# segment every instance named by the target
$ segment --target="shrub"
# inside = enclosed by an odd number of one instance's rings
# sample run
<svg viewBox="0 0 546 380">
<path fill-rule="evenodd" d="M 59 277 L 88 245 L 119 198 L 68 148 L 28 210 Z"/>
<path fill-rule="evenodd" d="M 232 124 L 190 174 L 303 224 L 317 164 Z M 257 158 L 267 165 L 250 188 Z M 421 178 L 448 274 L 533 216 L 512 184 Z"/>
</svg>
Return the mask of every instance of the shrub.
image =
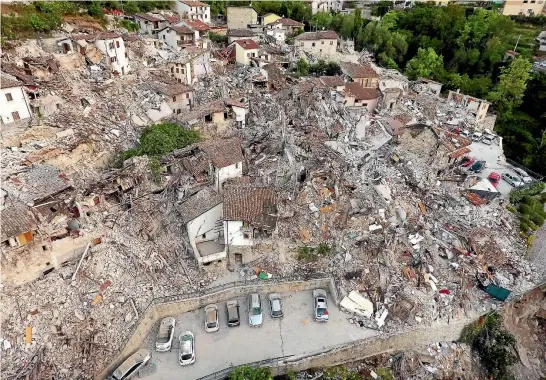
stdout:
<svg viewBox="0 0 546 380">
<path fill-rule="evenodd" d="M 508 211 L 512 213 L 516 213 L 518 211 L 515 208 L 510 205 L 507 205 L 506 207 Z"/>
<path fill-rule="evenodd" d="M 139 30 L 139 25 L 129 20 L 124 19 L 119 22 L 120 26 L 126 29 L 130 32 L 135 32 Z"/>
<path fill-rule="evenodd" d="M 530 216 L 530 220 L 539 227 L 541 227 L 544 223 L 545 219 L 542 214 L 535 213 Z"/>
<path fill-rule="evenodd" d="M 546 188 L 546 184 L 542 182 L 536 182 L 527 188 L 519 190 L 515 190 L 510 193 L 510 202 L 513 204 L 519 203 L 527 196 L 534 196 L 540 194 Z"/>
<path fill-rule="evenodd" d="M 297 259 L 300 261 L 313 262 L 318 260 L 318 256 L 314 253 L 314 249 L 306 245 L 307 246 L 301 247 L 298 250 L 298 254 Z"/>
<path fill-rule="evenodd" d="M 531 213 L 531 207 L 528 205 L 524 203 L 522 203 L 521 205 L 520 203 L 519 211 L 521 214 L 528 215 Z"/>
<path fill-rule="evenodd" d="M 210 40 L 214 42 L 219 43 L 227 44 L 228 42 L 228 36 L 226 35 L 222 35 L 211 32 L 209 32 L 209 36 Z"/>
<path fill-rule="evenodd" d="M 532 234 L 528 236 L 526 240 L 527 246 L 529 249 L 532 248 L 533 245 L 536 239 L 536 235 L 534 234 Z"/>
<path fill-rule="evenodd" d="M 473 351 L 480 357 L 482 365 L 490 377 L 503 380 L 510 378 L 509 373 L 509 367 L 517 361 L 517 357 L 514 348 L 516 341 L 513 335 L 501 328 L 501 322 L 499 313 L 492 313 L 480 318 L 477 322 L 468 325 L 464 328 L 460 339 L 471 346 Z"/>
<path fill-rule="evenodd" d="M 324 243 L 320 243 L 318 247 L 317 252 L 320 255 L 326 255 L 330 253 L 331 252 L 331 248 L 326 244 Z"/>
<path fill-rule="evenodd" d="M 273 380 L 273 377 L 269 368 L 263 368 L 259 367 L 255 368 L 248 366 L 237 367 L 229 376 L 229 380 Z"/>
</svg>

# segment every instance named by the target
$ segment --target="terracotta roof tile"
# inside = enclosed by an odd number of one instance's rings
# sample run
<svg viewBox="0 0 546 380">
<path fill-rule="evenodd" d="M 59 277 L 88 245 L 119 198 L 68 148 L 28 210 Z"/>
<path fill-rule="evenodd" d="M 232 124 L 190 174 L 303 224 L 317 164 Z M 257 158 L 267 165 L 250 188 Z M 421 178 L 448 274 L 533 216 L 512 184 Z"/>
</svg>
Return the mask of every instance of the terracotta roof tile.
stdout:
<svg viewBox="0 0 546 380">
<path fill-rule="evenodd" d="M 344 80 L 342 76 L 321 76 L 319 79 L 325 86 L 330 87 L 335 87 L 342 86 L 345 84 Z"/>
<path fill-rule="evenodd" d="M 375 88 L 366 88 L 362 87 L 359 83 L 353 82 L 349 82 L 345 84 L 345 92 L 355 97 L 355 100 L 366 100 L 377 99 L 379 96 L 379 90 Z"/>
<path fill-rule="evenodd" d="M 354 79 L 355 78 L 379 78 L 379 74 L 375 71 L 371 65 L 367 65 L 365 66 L 357 63 L 349 62 L 341 62 L 340 65 L 343 73 Z"/>
<path fill-rule="evenodd" d="M 2 74 L 0 78 L 1 86 L 2 90 L 4 88 L 8 88 L 19 87 L 23 86 L 23 83 L 18 81 L 16 78 L 3 74 Z"/>
<path fill-rule="evenodd" d="M 138 17 L 151 22 L 157 22 L 164 21 L 150 14 L 144 13 L 138 13 L 133 16 Z"/>
<path fill-rule="evenodd" d="M 294 39 L 298 40 L 311 40 L 332 39 L 338 39 L 338 34 L 334 31 L 321 31 L 317 32 L 306 32 L 299 35 Z"/>
<path fill-rule="evenodd" d="M 273 227 L 276 221 L 276 194 L 274 189 L 269 187 L 261 187 L 241 184 L 239 185 L 227 185 L 224 189 L 224 195 L 223 216 L 224 220 L 241 221 Z"/>
<path fill-rule="evenodd" d="M 216 168 L 223 168 L 237 163 L 241 163 L 243 159 L 241 148 L 241 141 L 237 138 L 232 138 L 228 139 L 220 139 L 210 140 L 197 144 L 207 155 Z"/>
<path fill-rule="evenodd" d="M 248 29 L 229 29 L 227 33 L 228 36 L 237 37 L 251 37 L 255 36 L 255 33 L 252 31 Z"/>
<path fill-rule="evenodd" d="M 273 24 L 280 24 L 284 26 L 295 27 L 299 27 L 303 28 L 304 26 L 304 24 L 295 20 L 294 20 L 287 18 L 281 18 L 273 22 Z"/>
<path fill-rule="evenodd" d="M 188 27 L 184 26 L 170 26 L 169 28 L 176 32 L 178 34 L 189 34 L 193 35 L 194 32 Z"/>
<path fill-rule="evenodd" d="M 191 7 L 209 7 L 209 5 L 205 3 L 198 1 L 182 1 L 180 2 Z"/>
<path fill-rule="evenodd" d="M 237 44 L 240 46 L 244 49 L 247 50 L 254 49 L 258 49 L 261 47 L 254 41 L 249 39 L 246 39 L 242 40 L 237 40 L 233 42 Z"/>
<path fill-rule="evenodd" d="M 199 31 L 206 31 L 211 29 L 211 27 L 205 23 L 200 20 L 197 19 L 195 20 L 184 19 L 180 22 L 184 22 L 189 28 Z"/>
</svg>

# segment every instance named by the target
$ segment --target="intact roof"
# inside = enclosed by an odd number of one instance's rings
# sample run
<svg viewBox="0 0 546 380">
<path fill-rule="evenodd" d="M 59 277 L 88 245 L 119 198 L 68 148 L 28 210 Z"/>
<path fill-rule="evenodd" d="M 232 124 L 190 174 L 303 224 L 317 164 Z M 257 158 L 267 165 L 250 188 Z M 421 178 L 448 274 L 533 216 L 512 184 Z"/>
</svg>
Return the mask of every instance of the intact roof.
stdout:
<svg viewBox="0 0 546 380">
<path fill-rule="evenodd" d="M 5 241 L 12 237 L 16 236 L 22 233 L 29 232 L 35 228 L 35 219 L 27 206 L 20 202 L 17 202 L 8 206 L 1 211 L 1 241 Z"/>
<path fill-rule="evenodd" d="M 192 34 L 192 36 L 194 32 L 188 27 L 184 26 L 170 26 L 169 28 L 175 31 L 176 33 L 181 34 Z"/>
<path fill-rule="evenodd" d="M 333 87 L 342 86 L 346 83 L 345 82 L 342 76 L 321 76 L 319 79 L 324 85 L 328 87 Z"/>
<path fill-rule="evenodd" d="M 275 224 L 276 204 L 277 200 L 275 190 L 269 187 L 263 187 L 248 185 L 229 185 L 224 187 L 224 195 L 223 216 L 224 220 L 240 221 L 244 221 L 256 224 L 271 226 Z"/>
<path fill-rule="evenodd" d="M 211 29 L 211 27 L 205 23 L 200 20 L 196 19 L 194 20 L 184 19 L 180 21 L 183 22 L 191 28 L 198 31 L 206 31 Z"/>
<path fill-rule="evenodd" d="M 237 37 L 251 37 L 255 36 L 255 33 L 252 31 L 248 29 L 229 29 L 227 33 L 228 36 Z"/>
<path fill-rule="evenodd" d="M 352 78 L 379 78 L 379 74 L 375 71 L 371 65 L 362 65 L 357 63 L 349 62 L 341 62 L 340 65 L 342 72 Z"/>
<path fill-rule="evenodd" d="M 133 16 L 138 17 L 139 17 L 148 21 L 153 22 L 157 22 L 164 21 L 150 14 L 144 13 L 138 13 Z"/>
<path fill-rule="evenodd" d="M 209 7 L 209 5 L 205 3 L 198 1 L 179 1 L 182 3 L 191 7 L 195 7 L 200 6 L 205 7 Z"/>
<path fill-rule="evenodd" d="M 287 18 L 281 18 L 271 23 L 276 24 L 280 24 L 285 26 L 296 27 L 302 27 L 305 25 L 304 24 L 295 20 Z"/>
<path fill-rule="evenodd" d="M 237 40 L 233 42 L 237 44 L 240 46 L 244 49 L 246 50 L 255 49 L 259 49 L 260 47 L 254 40 L 246 39 L 242 40 Z"/>
<path fill-rule="evenodd" d="M 332 39 L 338 39 L 338 34 L 334 31 L 329 30 L 329 31 L 307 32 L 301 34 L 295 37 L 296 40 L 311 40 Z"/>
<path fill-rule="evenodd" d="M 243 158 L 241 148 L 241 141 L 237 138 L 232 138 L 228 139 L 221 139 L 209 140 L 198 144 L 201 149 L 207 154 L 213 164 L 217 168 L 223 168 L 243 161 Z"/>
<path fill-rule="evenodd" d="M 186 201 L 177 207 L 178 210 L 181 215 L 183 223 L 188 223 L 204 213 L 208 211 L 222 202 L 222 197 L 213 190 L 209 188 L 205 188 L 193 195 Z"/>
<path fill-rule="evenodd" d="M 345 84 L 345 92 L 355 97 L 355 100 L 368 100 L 375 99 L 379 97 L 379 90 L 375 88 L 366 88 L 362 87 L 359 83 L 353 82 L 349 82 Z"/>
<path fill-rule="evenodd" d="M 2 89 L 6 88 L 10 88 L 19 87 L 23 86 L 23 83 L 18 81 L 16 78 L 6 74 L 2 73 L 1 73 L 0 77 L 1 87 Z"/>
<path fill-rule="evenodd" d="M 176 23 L 180 21 L 180 16 L 178 15 L 164 15 L 164 17 L 168 22 L 172 23 Z"/>
</svg>

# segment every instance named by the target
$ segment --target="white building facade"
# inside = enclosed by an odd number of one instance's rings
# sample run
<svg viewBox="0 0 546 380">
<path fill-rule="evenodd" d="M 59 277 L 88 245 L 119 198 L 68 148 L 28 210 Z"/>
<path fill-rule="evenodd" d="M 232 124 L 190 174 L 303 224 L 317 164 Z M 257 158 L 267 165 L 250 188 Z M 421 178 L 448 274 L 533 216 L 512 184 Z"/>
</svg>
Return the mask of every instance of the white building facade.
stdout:
<svg viewBox="0 0 546 380">
<path fill-rule="evenodd" d="M 30 118 L 31 116 L 30 105 L 28 97 L 23 86 L 19 83 L 2 75 L 1 81 L 0 98 L 0 118 L 2 124 L 9 124 Z"/>
<path fill-rule="evenodd" d="M 211 23 L 210 12 L 210 7 L 209 5 L 199 1 L 186 1 L 176 0 L 176 10 L 179 15 L 183 18 L 187 18 L 191 20 L 195 20 L 196 19 L 206 23 Z"/>
<path fill-rule="evenodd" d="M 112 71 L 116 72 L 121 75 L 129 74 L 130 69 L 128 57 L 122 37 L 118 34 L 112 33 L 104 33 L 95 39 L 95 45 L 105 56 L 108 66 L 111 67 Z"/>
</svg>

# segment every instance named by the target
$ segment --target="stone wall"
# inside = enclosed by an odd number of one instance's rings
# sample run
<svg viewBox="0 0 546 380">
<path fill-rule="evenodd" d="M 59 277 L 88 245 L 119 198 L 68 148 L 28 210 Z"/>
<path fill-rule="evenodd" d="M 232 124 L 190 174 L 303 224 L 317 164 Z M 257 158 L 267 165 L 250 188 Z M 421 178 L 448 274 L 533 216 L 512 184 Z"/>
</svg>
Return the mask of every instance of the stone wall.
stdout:
<svg viewBox="0 0 546 380">
<path fill-rule="evenodd" d="M 167 316 L 178 315 L 198 309 L 208 304 L 224 302 L 230 299 L 243 296 L 253 292 L 266 293 L 272 293 L 295 292 L 320 288 L 328 289 L 334 303 L 338 305 L 339 301 L 333 280 L 327 277 L 312 279 L 280 282 L 256 280 L 256 282 L 227 284 L 223 287 L 205 294 L 191 297 L 183 295 L 155 299 L 141 317 L 135 329 L 122 350 L 110 363 L 110 364 L 94 377 L 98 380 L 102 380 L 115 370 L 124 360 L 138 349 L 147 337 L 155 323 Z"/>
</svg>

